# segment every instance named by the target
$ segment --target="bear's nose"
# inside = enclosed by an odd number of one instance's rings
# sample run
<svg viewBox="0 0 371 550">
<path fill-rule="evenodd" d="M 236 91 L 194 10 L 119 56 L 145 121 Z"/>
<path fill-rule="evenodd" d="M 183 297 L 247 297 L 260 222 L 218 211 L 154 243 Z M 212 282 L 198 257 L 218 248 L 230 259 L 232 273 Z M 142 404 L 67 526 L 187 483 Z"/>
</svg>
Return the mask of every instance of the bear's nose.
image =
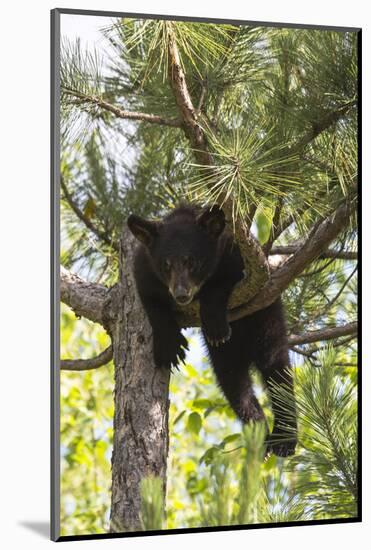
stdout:
<svg viewBox="0 0 371 550">
<path fill-rule="evenodd" d="M 177 287 L 174 291 L 173 295 L 175 300 L 180 304 L 186 304 L 190 302 L 192 298 L 192 291 L 187 289 L 183 287 Z"/>
</svg>

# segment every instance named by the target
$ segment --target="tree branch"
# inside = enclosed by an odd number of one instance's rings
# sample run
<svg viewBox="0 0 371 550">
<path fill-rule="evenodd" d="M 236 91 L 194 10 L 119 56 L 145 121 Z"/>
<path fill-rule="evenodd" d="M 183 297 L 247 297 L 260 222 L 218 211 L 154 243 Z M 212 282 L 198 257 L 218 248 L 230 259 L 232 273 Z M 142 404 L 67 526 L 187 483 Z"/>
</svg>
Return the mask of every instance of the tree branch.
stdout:
<svg viewBox="0 0 371 550">
<path fill-rule="evenodd" d="M 197 120 L 197 112 L 193 104 L 187 85 L 184 72 L 182 68 L 174 34 L 169 30 L 169 56 L 170 60 L 169 71 L 169 78 L 180 113 L 183 120 L 183 128 L 193 148 L 197 161 L 204 166 L 209 166 L 211 174 L 213 170 L 213 161 L 212 156 L 208 149 L 204 132 Z M 234 235 L 235 239 L 239 246 L 249 280 L 249 285 L 239 286 L 238 293 L 240 302 L 245 302 L 255 295 L 268 279 L 269 273 L 269 266 L 265 256 L 259 244 L 251 234 L 248 227 L 233 223 L 233 205 L 230 199 L 224 200 L 221 196 L 221 202 L 226 215 L 227 223 Z M 198 311 L 194 305 L 194 312 Z"/>
<path fill-rule="evenodd" d="M 343 229 L 349 222 L 350 217 L 356 206 L 356 201 L 346 201 L 336 209 L 333 213 L 318 224 L 313 227 L 303 244 L 282 266 L 275 270 L 269 280 L 259 293 L 247 304 L 233 309 L 229 314 L 231 320 L 235 320 L 243 316 L 268 306 L 275 301 L 278 297 L 301 272 L 328 247 L 331 242 Z"/>
<path fill-rule="evenodd" d="M 307 145 L 321 133 L 327 129 L 345 115 L 349 111 L 351 107 L 357 105 L 357 99 L 350 101 L 338 109 L 329 113 L 321 119 L 320 123 L 312 122 L 312 126 L 309 132 L 294 145 L 290 148 L 290 154 L 294 155 L 300 153 L 305 147 Z M 279 221 L 272 231 L 268 240 L 262 248 L 267 255 L 270 251 L 274 241 L 295 221 L 294 215 L 290 215 Z M 301 216 L 306 211 L 307 207 L 301 207 L 296 212 L 296 217 Z M 321 191 L 318 198 L 325 193 Z"/>
<path fill-rule="evenodd" d="M 290 214 L 286 216 L 281 218 L 274 229 L 274 238 L 271 232 L 270 239 L 264 244 L 263 249 L 266 255 L 269 254 L 274 242 L 278 239 L 279 236 L 308 210 L 308 205 L 304 205 L 297 208 L 295 214 Z M 329 185 L 322 189 L 317 193 L 313 199 L 313 205 L 316 201 L 321 202 L 324 196 L 328 196 L 329 191 L 331 191 L 339 182 L 338 178 L 333 178 Z M 356 183 L 353 188 L 356 190 Z"/>
<path fill-rule="evenodd" d="M 269 280 L 269 266 L 260 246 L 242 224 L 232 224 L 233 205 L 230 199 L 223 200 L 221 196 L 221 202 L 226 215 L 228 225 L 232 227 L 235 238 L 240 248 L 246 270 L 246 280 L 236 285 L 229 304 L 229 319 L 234 320 L 270 305 L 305 268 L 328 247 L 330 243 L 342 229 L 348 220 L 351 208 L 348 202 L 343 205 L 332 215 L 313 228 L 308 238 L 300 248 L 279 268 L 272 275 Z M 191 98 L 181 64 L 175 36 L 170 27 L 169 34 L 169 78 L 180 113 L 183 120 L 183 128 L 194 150 L 195 155 L 199 163 L 213 170 L 213 161 L 212 156 L 208 149 L 204 132 L 197 119 L 197 114 Z M 325 117 L 321 124 L 317 124 L 301 143 L 301 148 L 322 131 L 344 115 L 355 102 L 351 102 Z M 192 305 L 189 309 L 179 310 L 179 317 L 184 326 L 196 326 L 199 322 L 197 305 Z"/>
<path fill-rule="evenodd" d="M 328 113 L 322 117 L 320 121 L 312 122 L 311 124 L 311 128 L 308 133 L 295 144 L 291 149 L 291 153 L 295 153 L 300 151 L 309 143 L 313 140 L 321 133 L 330 127 L 345 115 L 346 115 L 350 108 L 357 105 L 357 98 L 348 102 L 341 107 L 335 110 Z"/>
<path fill-rule="evenodd" d="M 332 299 L 326 297 L 328 301 L 322 308 L 316 309 L 317 310 L 304 321 L 307 326 L 311 324 L 315 321 L 324 317 L 331 309 L 340 297 L 343 292 L 358 269 L 358 265 L 356 265 L 350 274 L 345 280 L 338 291 Z M 300 328 L 301 323 L 297 323 L 291 329 L 293 332 L 296 328 Z"/>
<path fill-rule="evenodd" d="M 357 260 L 358 256 L 358 251 L 342 250 L 328 249 L 319 255 L 319 259 L 325 259 L 332 258 L 346 260 Z M 292 245 L 275 246 L 270 250 L 269 255 L 290 255 L 296 253 L 300 247 L 300 244 L 290 244 Z"/>
<path fill-rule="evenodd" d="M 118 118 L 137 121 L 142 121 L 154 124 L 158 124 L 176 128 L 181 128 L 181 121 L 178 119 L 168 119 L 157 115 L 140 112 L 130 112 L 111 104 L 99 97 L 85 95 L 75 90 L 63 88 L 64 93 L 80 99 L 82 103 L 87 103 L 95 105 L 113 114 Z"/>
<path fill-rule="evenodd" d="M 256 295 L 257 288 L 252 289 L 249 273 L 235 288 L 230 299 L 228 316 L 229 320 L 233 321 L 268 306 L 276 300 L 285 288 L 317 257 L 328 248 L 330 243 L 346 225 L 355 206 L 355 201 L 344 203 L 330 216 L 314 227 L 306 240 L 283 265 L 274 272 L 261 290 Z M 87 282 L 62 267 L 61 272 L 61 300 L 72 308 L 77 316 L 83 316 L 106 327 L 112 316 L 117 315 L 117 304 L 113 292 L 102 285 Z M 329 339 L 356 333 L 357 329 L 356 322 L 344 327 L 337 327 L 311 332 L 298 336 L 294 335 L 290 337 L 290 345 Z M 187 307 L 178 309 L 178 319 L 182 326 L 200 326 L 199 303 L 194 303 Z M 246 303 L 246 295 L 256 294 L 250 302 Z"/>
<path fill-rule="evenodd" d="M 315 357 L 313 356 L 313 352 L 303 350 L 294 346 L 292 346 L 290 347 L 291 351 L 308 358 L 310 360 L 315 360 Z"/>
<path fill-rule="evenodd" d="M 207 93 L 207 80 L 202 80 L 200 83 L 201 87 L 201 91 L 196 112 L 196 113 L 198 117 L 201 113 L 202 109 L 204 105 L 205 98 Z"/>
<path fill-rule="evenodd" d="M 193 104 L 192 99 L 187 86 L 184 72 L 182 67 L 174 33 L 169 26 L 168 36 L 169 66 L 169 78 L 176 102 L 182 118 L 184 131 L 189 139 L 197 160 L 203 165 L 209 166 L 213 165 L 211 153 L 208 150 L 206 141 L 203 130 L 197 120 L 198 114 Z"/>
<path fill-rule="evenodd" d="M 92 222 L 80 209 L 77 205 L 69 191 L 65 183 L 63 176 L 61 176 L 60 180 L 60 184 L 64 194 L 66 200 L 73 211 L 80 220 L 84 223 L 86 227 L 90 230 L 102 241 L 116 250 L 118 250 L 118 245 L 110 239 L 107 233 L 97 228 Z"/>
<path fill-rule="evenodd" d="M 113 356 L 113 350 L 112 345 L 105 350 L 97 356 L 93 358 L 88 359 L 66 360 L 61 360 L 60 364 L 61 370 L 76 371 L 83 371 L 96 369 L 100 367 L 105 365 L 111 361 Z"/>
<path fill-rule="evenodd" d="M 348 324 L 341 326 L 330 327 L 313 331 L 309 331 L 305 333 L 298 335 L 293 335 L 289 336 L 289 345 L 293 346 L 311 343 L 319 341 L 323 341 L 335 339 L 340 337 L 353 335 L 357 335 L 358 329 L 358 322 L 353 322 Z"/>
<path fill-rule="evenodd" d="M 296 353 L 305 357 L 313 364 L 317 363 L 318 361 L 317 357 L 314 354 L 319 350 L 315 350 L 311 352 L 309 351 L 305 351 L 301 349 L 294 346 L 293 345 L 290 349 Z M 353 367 L 357 368 L 358 367 L 357 363 L 347 362 L 336 362 L 332 364 L 334 366 Z"/>
<path fill-rule="evenodd" d="M 106 322 L 105 307 L 109 297 L 109 290 L 103 285 L 87 282 L 82 279 L 61 266 L 60 287 L 60 292 L 61 300 L 73 310 L 78 317 L 84 317 L 94 322 L 99 323 L 104 326 Z"/>
</svg>

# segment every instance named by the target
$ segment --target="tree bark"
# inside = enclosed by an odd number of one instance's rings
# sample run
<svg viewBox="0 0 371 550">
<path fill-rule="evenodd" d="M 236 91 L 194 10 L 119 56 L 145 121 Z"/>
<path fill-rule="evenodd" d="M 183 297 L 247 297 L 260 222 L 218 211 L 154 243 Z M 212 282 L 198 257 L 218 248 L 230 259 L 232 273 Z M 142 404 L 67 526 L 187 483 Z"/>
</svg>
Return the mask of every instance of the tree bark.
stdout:
<svg viewBox="0 0 371 550">
<path fill-rule="evenodd" d="M 154 365 L 152 349 L 152 330 L 138 295 L 132 270 L 134 251 L 134 239 L 126 229 L 122 236 L 120 250 L 120 282 L 118 286 L 117 299 L 119 300 L 118 315 L 112 331 L 113 352 L 115 369 L 115 393 L 114 436 L 112 466 L 111 531 L 118 532 L 140 530 L 140 483 L 143 478 L 151 475 L 158 476 L 163 480 L 164 496 L 166 488 L 166 466 L 168 450 L 169 371 L 158 369 Z"/>
<path fill-rule="evenodd" d="M 132 112 L 125 110 L 106 101 L 99 97 L 84 94 L 76 90 L 69 89 L 65 87 L 62 87 L 62 91 L 65 95 L 77 98 L 77 105 L 91 104 L 95 105 L 103 110 L 114 114 L 116 118 L 138 121 L 142 121 L 154 124 L 158 124 L 176 128 L 181 128 L 181 123 L 179 119 L 171 119 L 148 113 L 138 112 Z M 65 103 L 74 104 L 70 100 Z"/>
<path fill-rule="evenodd" d="M 80 371 L 93 370 L 99 368 L 104 365 L 108 364 L 111 360 L 113 356 L 113 351 L 112 346 L 110 346 L 97 356 L 89 359 L 72 359 L 74 360 L 64 359 L 66 360 L 61 359 L 60 366 L 61 370 L 76 371 Z"/>
<path fill-rule="evenodd" d="M 326 341 L 345 336 L 353 335 L 357 335 L 358 329 L 358 322 L 352 322 L 347 324 L 338 326 L 328 327 L 321 329 L 307 332 L 302 334 L 296 335 L 294 334 L 289 336 L 289 346 L 311 343 L 319 341 Z"/>
<path fill-rule="evenodd" d="M 95 283 L 91 283 L 84 280 L 61 266 L 60 281 L 60 289 L 61 301 L 68 305 L 75 313 L 79 317 L 84 317 L 92 321 L 105 325 L 105 312 L 107 300 L 109 299 L 109 291 L 105 286 Z"/>
</svg>

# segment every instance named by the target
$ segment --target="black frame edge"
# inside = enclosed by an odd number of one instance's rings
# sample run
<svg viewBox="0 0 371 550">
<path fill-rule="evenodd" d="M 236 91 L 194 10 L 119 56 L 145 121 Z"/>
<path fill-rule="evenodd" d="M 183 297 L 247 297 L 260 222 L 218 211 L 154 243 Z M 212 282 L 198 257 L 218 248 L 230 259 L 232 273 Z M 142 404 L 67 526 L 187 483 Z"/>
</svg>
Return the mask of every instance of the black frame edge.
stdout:
<svg viewBox="0 0 371 550">
<path fill-rule="evenodd" d="M 60 153 L 59 131 L 60 111 L 60 10 L 51 10 L 51 34 L 50 47 L 51 87 L 50 94 L 51 102 L 50 109 L 51 115 L 50 158 L 51 180 L 50 184 L 51 216 L 51 255 L 51 281 L 50 285 L 51 299 L 51 321 L 50 352 L 51 356 L 50 375 L 51 382 L 50 441 L 51 456 L 50 481 L 50 496 L 51 500 L 50 513 L 50 538 L 54 541 L 59 540 L 60 534 L 60 403 L 59 399 L 60 393 L 59 367 L 60 363 L 60 340 L 59 327 L 60 305 L 60 283 L 59 279 L 60 265 L 60 258 L 59 253 L 60 241 L 59 204 L 60 195 L 59 187 Z"/>
<path fill-rule="evenodd" d="M 292 527 L 308 527 L 316 525 L 346 524 L 351 523 L 359 523 L 362 521 L 358 516 L 353 518 L 342 518 L 323 520 L 315 520 L 291 522 L 257 524 L 225 526 L 201 527 L 178 529 L 171 529 L 156 531 L 141 531 L 117 533 L 107 533 L 79 535 L 74 535 L 62 536 L 58 538 L 57 542 L 65 542 L 81 540 L 111 539 L 116 538 L 123 538 L 170 535 L 203 533 L 225 531 L 233 531 L 262 529 Z"/>
<path fill-rule="evenodd" d="M 358 267 L 357 310 L 359 326 L 357 336 L 358 340 L 358 367 L 357 372 L 358 390 L 357 394 L 358 404 L 358 475 L 357 483 L 358 487 L 358 516 L 362 522 L 362 418 L 362 383 L 363 379 L 362 370 L 362 300 L 361 292 L 362 284 L 362 193 L 361 189 L 362 175 L 362 29 L 359 29 L 357 37 L 357 65 L 358 69 L 357 80 L 357 90 L 358 94 L 357 111 L 357 134 L 358 156 L 357 162 L 358 174 L 357 190 L 358 198 L 357 212 L 358 220 L 357 226 L 358 248 Z"/>
</svg>

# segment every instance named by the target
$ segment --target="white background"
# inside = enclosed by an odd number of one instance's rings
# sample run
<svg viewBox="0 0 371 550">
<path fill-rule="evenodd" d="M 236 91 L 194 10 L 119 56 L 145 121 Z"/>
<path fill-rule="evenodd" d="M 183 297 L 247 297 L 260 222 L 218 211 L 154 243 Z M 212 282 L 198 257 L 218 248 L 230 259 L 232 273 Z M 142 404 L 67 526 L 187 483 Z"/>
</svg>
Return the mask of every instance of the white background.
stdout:
<svg viewBox="0 0 371 550">
<path fill-rule="evenodd" d="M 49 500 L 49 177 L 49 64 L 50 38 L 49 10 L 55 7 L 124 11 L 267 21 L 363 27 L 363 49 L 365 61 L 363 72 L 364 95 L 363 112 L 365 141 L 363 191 L 364 279 L 366 287 L 369 274 L 370 196 L 370 186 L 367 177 L 370 173 L 369 133 L 370 127 L 370 58 L 370 17 L 367 13 L 368 2 L 364 0 L 342 1 L 311 0 L 307 2 L 283 0 L 267 0 L 254 2 L 195 0 L 179 3 L 162 0 L 151 1 L 81 0 L 77 3 L 40 0 L 36 2 L 4 2 L 1 7 L 0 50 L 1 59 L 0 112 L 1 143 L 0 196 L 1 265 L 0 272 L 1 305 L 0 438 L 0 543 L 5 549 L 22 548 L 32 549 L 54 544 L 48 540 Z M 197 534 L 97 541 L 69 542 L 69 547 L 99 548 L 112 547 L 166 549 L 177 545 L 179 549 L 191 546 L 196 550 L 207 545 L 222 549 L 230 545 L 253 548 L 324 548 L 335 545 L 337 550 L 352 548 L 363 549 L 371 542 L 370 507 L 369 443 L 365 435 L 370 432 L 370 364 L 365 363 L 363 372 L 364 390 L 364 524 L 319 526 Z M 367 315 L 371 292 L 364 287 L 363 306 L 365 314 L 364 337 L 366 358 L 369 330 Z"/>
</svg>

